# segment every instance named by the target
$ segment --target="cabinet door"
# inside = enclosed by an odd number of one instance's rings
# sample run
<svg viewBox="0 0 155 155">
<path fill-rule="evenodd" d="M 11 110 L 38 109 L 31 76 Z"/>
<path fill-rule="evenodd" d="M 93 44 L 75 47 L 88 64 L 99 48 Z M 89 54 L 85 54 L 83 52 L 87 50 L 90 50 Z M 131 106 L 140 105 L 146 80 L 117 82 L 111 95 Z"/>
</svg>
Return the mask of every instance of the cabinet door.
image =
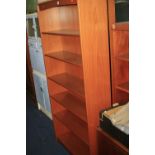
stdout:
<svg viewBox="0 0 155 155">
<path fill-rule="evenodd" d="M 44 107 L 44 101 L 43 88 L 43 83 L 42 78 L 35 74 L 33 74 L 34 80 L 35 89 L 36 93 L 37 100 L 41 105 L 42 106 Z"/>
<path fill-rule="evenodd" d="M 47 81 L 45 80 L 44 79 L 43 84 L 44 96 L 45 106 L 47 111 L 51 113 L 51 108 L 49 96 L 47 84 Z"/>
<path fill-rule="evenodd" d="M 28 18 L 27 21 L 27 25 L 28 37 L 35 37 L 35 30 L 33 20 L 33 18 Z"/>
<path fill-rule="evenodd" d="M 43 73 L 44 75 L 45 71 L 44 61 L 43 58 L 42 49 L 33 48 L 29 48 L 30 50 L 30 55 L 32 67 L 33 69 L 38 71 L 39 72 Z"/>
<path fill-rule="evenodd" d="M 29 48 L 37 48 L 37 39 L 35 38 L 29 38 L 28 41 Z"/>
<path fill-rule="evenodd" d="M 35 49 L 34 53 L 35 51 L 36 61 L 37 66 L 36 70 L 37 70 L 42 73 L 44 74 L 45 73 L 45 69 L 43 56 L 42 49 Z"/>
<path fill-rule="evenodd" d="M 32 67 L 34 70 L 37 70 L 37 59 L 35 51 L 35 48 L 30 47 L 29 49 L 30 53 L 30 56 Z"/>
</svg>

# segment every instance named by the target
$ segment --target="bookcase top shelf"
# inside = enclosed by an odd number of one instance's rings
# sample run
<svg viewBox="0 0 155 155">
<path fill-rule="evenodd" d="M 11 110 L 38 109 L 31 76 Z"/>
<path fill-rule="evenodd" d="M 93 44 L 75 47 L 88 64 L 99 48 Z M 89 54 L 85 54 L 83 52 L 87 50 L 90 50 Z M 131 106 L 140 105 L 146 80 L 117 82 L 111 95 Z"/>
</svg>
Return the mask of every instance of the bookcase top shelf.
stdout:
<svg viewBox="0 0 155 155">
<path fill-rule="evenodd" d="M 80 34 L 78 30 L 64 29 L 62 30 L 58 30 L 52 31 L 42 32 L 42 34 L 53 35 L 61 35 L 74 36 L 79 36 Z"/>
<path fill-rule="evenodd" d="M 52 8 L 53 7 L 59 7 L 73 5 L 77 5 L 77 0 L 49 0 L 51 1 L 42 2 L 44 3 L 39 3 L 39 10 L 41 11 Z"/>
<path fill-rule="evenodd" d="M 61 51 L 59 52 L 54 52 L 46 54 L 45 55 L 47 56 L 61 61 L 72 64 L 79 66 L 82 66 L 82 60 L 81 55 L 74 53 L 66 51 Z"/>
</svg>

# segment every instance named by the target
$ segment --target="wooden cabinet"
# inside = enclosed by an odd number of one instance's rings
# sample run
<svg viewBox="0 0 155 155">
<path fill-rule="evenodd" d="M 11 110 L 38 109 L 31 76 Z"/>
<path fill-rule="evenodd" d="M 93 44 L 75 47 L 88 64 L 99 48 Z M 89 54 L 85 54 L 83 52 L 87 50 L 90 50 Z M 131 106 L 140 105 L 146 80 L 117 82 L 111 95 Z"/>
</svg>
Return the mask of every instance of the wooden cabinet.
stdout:
<svg viewBox="0 0 155 155">
<path fill-rule="evenodd" d="M 129 20 L 128 14 L 129 14 L 128 10 L 129 4 L 128 0 L 124 0 L 120 1 L 116 0 L 108 0 L 109 23 L 110 43 L 111 64 L 112 86 L 112 103 L 120 103 L 122 104 L 129 101 L 129 25 L 128 18 Z M 119 10 L 117 9 L 120 8 Z"/>
<path fill-rule="evenodd" d="M 97 130 L 98 146 L 98 155 L 129 155 L 129 151 L 128 148 L 127 148 L 123 145 L 108 134 L 99 128 Z"/>
<path fill-rule="evenodd" d="M 58 1 L 51 1 L 39 4 L 38 7 L 38 13 L 40 29 L 43 46 L 44 58 L 46 67 L 46 71 L 48 79 L 48 87 L 50 98 L 52 103 L 51 105 L 55 130 L 57 139 L 74 155 L 97 155 L 97 145 L 96 128 L 99 124 L 99 112 L 101 109 L 110 107 L 111 103 L 110 71 L 109 53 L 107 7 L 107 0 L 77 0 L 79 1 L 71 0 L 60 0 Z"/>
</svg>

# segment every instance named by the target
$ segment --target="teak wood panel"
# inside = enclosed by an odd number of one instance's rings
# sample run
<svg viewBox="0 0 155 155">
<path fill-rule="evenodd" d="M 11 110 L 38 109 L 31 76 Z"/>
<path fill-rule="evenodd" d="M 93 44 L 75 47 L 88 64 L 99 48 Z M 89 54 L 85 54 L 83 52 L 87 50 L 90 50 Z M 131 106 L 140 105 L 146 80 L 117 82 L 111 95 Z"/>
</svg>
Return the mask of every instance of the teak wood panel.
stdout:
<svg viewBox="0 0 155 155">
<path fill-rule="evenodd" d="M 77 4 L 77 0 L 50 0 L 52 1 L 48 1 L 44 3 L 40 3 L 39 5 L 39 9 L 42 10 L 40 11 L 48 9 L 52 7 L 56 7 L 70 5 L 76 5 Z"/>
<path fill-rule="evenodd" d="M 83 64 L 84 82 L 85 90 L 86 104 L 88 124 L 89 135 L 90 147 L 90 155 L 97 155 L 97 145 L 96 132 L 96 128 L 99 124 L 99 111 L 105 108 L 110 107 L 111 103 L 110 81 L 110 77 L 109 48 L 108 36 L 107 9 L 107 0 L 96 0 L 98 1 L 90 0 L 78 0 L 79 18 L 80 31 L 81 43 L 81 47 Z"/>
<path fill-rule="evenodd" d="M 44 57 L 46 68 L 47 76 L 50 77 L 54 75 L 60 74 L 63 73 L 71 74 L 71 75 L 81 79 L 83 79 L 83 71 L 82 67 L 75 66 L 64 62 L 63 61 L 59 61 L 55 59 L 51 58 L 47 56 Z"/>
<path fill-rule="evenodd" d="M 38 12 L 39 20 L 40 27 L 41 33 L 46 32 L 60 30 L 68 29 L 69 30 L 79 30 L 79 26 L 78 13 L 77 6 L 65 6 L 63 7 L 57 7 L 53 8 Z"/>
<path fill-rule="evenodd" d="M 128 148 L 127 148 L 123 145 L 108 134 L 99 128 L 97 129 L 98 145 L 98 155 L 129 155 L 129 151 Z"/>
<path fill-rule="evenodd" d="M 73 96 L 73 95 L 66 91 L 67 92 L 58 93 L 51 97 L 54 99 L 54 100 L 67 109 L 82 120 L 86 122 L 87 122 L 87 118 L 86 111 L 85 103 L 77 98 L 78 97 Z"/>
<path fill-rule="evenodd" d="M 66 62 L 72 64 L 79 66 L 82 66 L 82 60 L 81 56 L 67 51 L 62 51 L 58 52 L 53 52 L 45 55 L 47 56 L 58 60 Z"/>
<path fill-rule="evenodd" d="M 117 102 L 128 101 L 128 97 L 125 97 L 128 95 L 122 95 L 122 93 L 119 92 L 121 91 L 117 91 L 117 87 L 122 84 L 128 82 L 129 82 L 129 47 L 129 35 L 128 31 L 122 30 L 112 30 L 111 34 L 113 39 L 111 42 L 112 49 L 111 54 L 112 72 L 112 78 L 113 96 L 113 103 Z M 126 60 L 127 61 L 122 61 L 123 59 L 125 60 L 125 54 L 126 56 Z M 122 100 L 121 98 L 121 94 L 122 96 Z M 124 57 L 123 56 L 124 54 Z"/>
<path fill-rule="evenodd" d="M 75 53 L 81 55 L 81 48 L 80 41 L 80 37 L 76 36 L 69 36 L 53 35 L 42 35 L 42 39 L 44 51 L 44 54 L 47 54 L 55 52 L 66 51 L 73 53 Z"/>
<path fill-rule="evenodd" d="M 83 96 L 83 98 L 85 97 L 84 86 L 83 80 L 80 79 L 68 74 L 64 73 L 56 75 L 55 75 L 48 78 L 49 79 L 53 81 L 58 84 L 67 89 L 74 94 L 82 98 Z"/>
<path fill-rule="evenodd" d="M 111 66 L 112 84 L 112 103 L 117 103 L 115 102 L 123 103 L 128 101 L 129 100 L 129 96 L 128 92 L 122 91 L 117 89 L 118 86 L 124 83 L 129 82 L 129 55 L 129 24 L 128 22 L 124 22 L 116 23 L 115 16 L 115 1 L 113 0 L 108 0 L 108 6 L 109 24 L 110 42 L 110 46 L 111 62 Z M 128 57 L 122 57 L 126 55 Z"/>
<path fill-rule="evenodd" d="M 90 153 L 89 154 L 89 149 L 88 145 L 85 144 L 85 143 L 75 136 L 70 132 L 67 133 L 62 135 L 58 137 L 59 141 L 68 149 L 71 154 L 76 155 L 89 155 Z"/>
<path fill-rule="evenodd" d="M 71 131 L 78 137 L 86 144 L 88 144 L 89 143 L 88 138 L 88 130 L 87 123 L 83 121 L 68 111 L 62 106 L 57 102 L 54 100 L 52 100 L 52 104 L 51 105 L 52 109 L 52 113 L 55 121 L 55 117 L 58 122 L 59 122 L 60 126 L 61 126 L 65 125 L 64 126 Z M 58 131 L 57 134 L 58 134 L 62 131 Z M 60 130 L 59 128 L 58 130 Z M 62 124 L 64 125 L 61 125 Z"/>
<path fill-rule="evenodd" d="M 70 111 L 65 110 L 60 112 L 59 112 L 54 115 L 58 120 L 68 128 L 79 138 L 85 143 L 87 144 L 89 143 L 88 140 L 88 131 L 87 124 L 79 119 L 79 118 L 69 112 Z"/>
</svg>

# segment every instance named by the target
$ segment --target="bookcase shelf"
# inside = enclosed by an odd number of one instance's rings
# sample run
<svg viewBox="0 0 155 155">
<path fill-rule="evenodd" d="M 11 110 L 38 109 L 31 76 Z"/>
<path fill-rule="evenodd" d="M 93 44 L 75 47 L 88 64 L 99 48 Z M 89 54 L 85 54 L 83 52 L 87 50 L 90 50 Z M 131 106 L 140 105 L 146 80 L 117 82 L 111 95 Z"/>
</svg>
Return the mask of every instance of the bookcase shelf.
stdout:
<svg viewBox="0 0 155 155">
<path fill-rule="evenodd" d="M 84 142 L 87 144 L 88 144 L 88 128 L 86 123 L 81 120 L 77 117 L 66 110 L 59 112 L 54 115 L 54 116 L 68 128 L 78 137 Z"/>
<path fill-rule="evenodd" d="M 77 4 L 77 0 L 50 0 L 52 1 L 43 2 L 45 3 L 40 3 L 39 6 L 40 11 L 42 11 L 48 9 L 52 7 L 58 7 L 72 5 L 76 5 Z"/>
<path fill-rule="evenodd" d="M 124 83 L 116 87 L 117 89 L 127 93 L 129 93 L 129 82 L 125 82 L 127 83 Z"/>
<path fill-rule="evenodd" d="M 80 55 L 66 51 L 61 51 L 59 52 L 54 52 L 46 54 L 46 56 L 59 60 L 65 62 L 79 66 L 82 66 L 82 59 Z"/>
<path fill-rule="evenodd" d="M 42 34 L 53 35 L 62 35 L 75 36 L 79 36 L 79 31 L 77 30 L 64 29 L 62 30 L 58 30 L 52 31 L 42 32 Z"/>
<path fill-rule="evenodd" d="M 78 117 L 82 120 L 86 122 L 87 123 L 86 109 L 85 104 L 85 103 L 72 95 L 67 92 L 64 92 L 57 94 L 52 97 L 53 99 L 68 110 Z"/>
<path fill-rule="evenodd" d="M 51 106 L 56 136 L 73 155 L 97 155 L 96 127 L 99 126 L 98 116 L 100 110 L 111 106 L 110 66 L 109 57 L 109 45 L 107 15 L 107 1 L 100 0 L 89 2 L 89 0 L 54 0 L 48 2 L 42 3 L 38 5 L 38 10 L 39 22 L 41 33 L 41 37 L 43 45 L 44 57 L 46 68 L 46 72 L 48 79 L 48 88 L 51 99 Z M 100 28 L 104 26 L 104 30 Z"/>
<path fill-rule="evenodd" d="M 124 53 L 126 54 L 122 54 L 118 56 L 118 59 L 124 61 L 129 62 L 129 53 Z"/>
<path fill-rule="evenodd" d="M 120 22 L 117 17 L 119 13 L 118 14 L 118 9 L 116 9 L 115 1 L 111 0 L 109 0 L 108 2 L 109 26 L 110 46 L 111 64 L 111 68 L 112 88 L 112 103 L 118 103 L 123 104 L 129 101 L 129 83 L 124 83 L 127 81 L 129 81 L 129 22 L 125 20 L 124 15 L 123 17 L 120 15 L 122 19 L 122 21 Z M 122 10 L 120 9 L 119 11 L 121 12 Z"/>
<path fill-rule="evenodd" d="M 89 149 L 88 145 L 87 145 L 77 137 L 73 134 L 70 132 L 68 133 L 67 133 L 63 135 L 58 137 L 58 139 L 70 152 L 74 155 L 89 155 L 90 153 L 89 154 Z"/>
<path fill-rule="evenodd" d="M 83 80 L 80 79 L 70 75 L 66 73 L 61 73 L 63 74 L 60 74 L 49 77 L 48 78 L 53 81 L 67 89 L 73 93 L 74 93 L 79 96 L 82 97 L 84 97 L 85 93 L 84 92 L 84 87 Z"/>
</svg>

